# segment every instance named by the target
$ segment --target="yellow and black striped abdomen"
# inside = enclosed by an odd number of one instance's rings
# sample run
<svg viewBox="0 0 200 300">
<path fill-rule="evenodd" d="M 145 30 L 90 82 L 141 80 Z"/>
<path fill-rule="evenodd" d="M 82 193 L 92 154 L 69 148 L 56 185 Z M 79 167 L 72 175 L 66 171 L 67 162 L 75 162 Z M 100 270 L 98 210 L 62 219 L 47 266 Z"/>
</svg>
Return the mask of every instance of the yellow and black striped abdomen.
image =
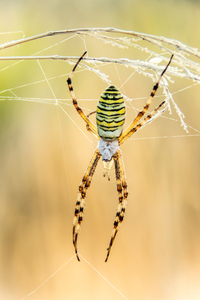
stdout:
<svg viewBox="0 0 200 300">
<path fill-rule="evenodd" d="M 96 116 L 97 128 L 99 136 L 104 140 L 108 141 L 112 141 L 118 139 L 122 133 L 123 127 L 125 120 L 125 104 L 122 95 L 118 89 L 114 86 L 109 86 L 103 93 L 101 96 L 97 106 Z"/>
</svg>

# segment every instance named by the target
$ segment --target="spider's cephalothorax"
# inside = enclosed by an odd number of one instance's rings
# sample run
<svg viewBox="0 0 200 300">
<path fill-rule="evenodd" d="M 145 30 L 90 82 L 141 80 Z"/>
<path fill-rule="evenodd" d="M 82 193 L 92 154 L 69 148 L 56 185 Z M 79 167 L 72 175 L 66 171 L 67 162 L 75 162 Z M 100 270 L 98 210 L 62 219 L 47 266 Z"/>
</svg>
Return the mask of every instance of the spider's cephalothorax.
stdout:
<svg viewBox="0 0 200 300">
<path fill-rule="evenodd" d="M 77 246 L 77 240 L 80 227 L 83 219 L 83 215 L 86 193 L 87 189 L 90 187 L 91 181 L 100 158 L 101 156 L 104 164 L 104 171 L 103 175 L 108 177 L 109 181 L 111 167 L 114 161 L 115 168 L 116 180 L 119 202 L 113 226 L 113 229 L 105 261 L 107 261 L 114 240 L 124 217 L 128 194 L 127 187 L 127 183 L 124 168 L 122 154 L 118 147 L 155 115 L 158 110 L 165 104 L 165 100 L 160 104 L 148 115 L 142 120 L 141 119 L 147 111 L 158 88 L 160 81 L 170 64 L 173 57 L 172 55 L 167 65 L 161 74 L 157 82 L 154 86 L 149 98 L 145 105 L 125 131 L 123 131 L 123 127 L 125 119 L 125 105 L 120 91 L 113 85 L 108 87 L 101 96 L 97 106 L 96 115 L 97 127 L 90 121 L 89 117 L 93 112 L 88 115 L 87 116 L 78 105 L 73 89 L 71 79 L 76 68 L 85 55 L 86 51 L 79 59 L 75 65 L 67 81 L 70 93 L 75 107 L 77 111 L 86 123 L 87 130 L 91 132 L 100 139 L 99 144 L 92 157 L 86 170 L 80 185 L 76 203 L 73 224 L 73 242 L 77 258 L 80 262 Z"/>
</svg>

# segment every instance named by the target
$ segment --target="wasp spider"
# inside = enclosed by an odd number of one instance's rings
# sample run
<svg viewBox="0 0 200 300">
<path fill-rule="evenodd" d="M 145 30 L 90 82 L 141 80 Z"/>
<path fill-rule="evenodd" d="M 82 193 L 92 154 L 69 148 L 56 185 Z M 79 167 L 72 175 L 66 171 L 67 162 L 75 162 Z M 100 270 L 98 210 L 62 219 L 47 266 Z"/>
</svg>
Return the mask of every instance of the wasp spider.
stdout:
<svg viewBox="0 0 200 300">
<path fill-rule="evenodd" d="M 99 139 L 99 143 L 87 167 L 79 188 L 75 209 L 73 224 L 73 243 L 78 261 L 80 261 L 77 246 L 78 233 L 83 219 L 83 215 L 86 193 L 87 189 L 90 187 L 91 181 L 100 158 L 102 157 L 104 167 L 104 171 L 103 175 L 108 177 L 110 181 L 110 173 L 111 167 L 114 161 L 116 180 L 119 202 L 114 222 L 113 229 L 106 257 L 105 262 L 108 260 L 109 254 L 114 240 L 121 224 L 123 220 L 127 203 L 128 192 L 127 187 L 127 182 L 124 169 L 122 154 L 119 147 L 123 143 L 149 120 L 152 118 L 165 102 L 164 101 L 152 112 L 141 121 L 140 121 L 148 109 L 153 98 L 158 88 L 161 79 L 171 62 L 173 55 L 171 57 L 167 65 L 161 74 L 157 82 L 154 86 L 149 98 L 144 107 L 125 131 L 123 131 L 123 127 L 125 120 L 125 104 L 121 93 L 115 86 L 111 85 L 104 91 L 100 98 L 96 111 L 86 115 L 78 104 L 73 89 L 71 79 L 76 68 L 86 53 L 86 51 L 79 59 L 75 65 L 67 81 L 70 93 L 75 107 L 77 111 L 86 123 L 87 130 L 93 133 Z M 89 118 L 92 113 L 96 113 L 96 127 Z"/>
</svg>

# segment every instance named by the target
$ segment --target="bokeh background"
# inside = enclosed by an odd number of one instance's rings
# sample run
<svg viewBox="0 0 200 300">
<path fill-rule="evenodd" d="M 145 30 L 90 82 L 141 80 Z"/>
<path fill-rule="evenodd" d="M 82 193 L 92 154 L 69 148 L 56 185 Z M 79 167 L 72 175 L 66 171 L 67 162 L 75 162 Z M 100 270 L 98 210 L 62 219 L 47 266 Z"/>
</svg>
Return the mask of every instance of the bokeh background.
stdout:
<svg viewBox="0 0 200 300">
<path fill-rule="evenodd" d="M 65 110 L 78 127 L 55 105 L 43 104 L 39 101 L 31 102 L 31 98 L 52 98 L 52 94 L 46 82 L 35 84 L 28 84 L 45 79 L 36 61 L 25 62 L 3 69 L 14 63 L 1 61 L 0 90 L 19 87 L 4 95 L 23 97 L 28 97 L 28 101 L 0 101 L 0 289 L 0 299 L 21 299 L 33 291 L 69 260 L 71 260 L 40 288 L 26 299 L 123 299 L 118 290 L 128 299 L 147 300 L 171 300 L 200 299 L 200 170 L 199 137 L 187 137 L 179 123 L 166 119 L 160 118 L 142 130 L 122 147 L 129 188 L 129 196 L 126 216 L 112 249 L 108 263 L 104 263 L 118 200 L 113 171 L 111 183 L 102 176 L 103 167 L 100 162 L 87 195 L 87 203 L 79 243 L 80 254 L 90 263 L 92 267 L 82 258 L 81 264 L 76 261 L 72 244 L 72 224 L 74 208 L 79 184 L 93 151 L 95 139 L 85 130 L 85 125 L 72 106 L 64 106 Z M 200 48 L 199 30 L 200 1 L 117 0 L 53 1 L 22 1 L 0 0 L 0 13 L 1 43 L 23 37 L 21 31 L 30 36 L 52 30 L 87 27 L 113 27 L 158 35 L 176 39 L 196 48 Z M 200 131 L 199 114 L 199 87 L 195 86 L 173 96 L 186 117 L 185 122 Z M 57 98 L 61 99 L 70 98 L 65 77 L 57 76 L 70 72 L 71 66 L 64 62 L 40 61 L 47 78 L 56 77 L 50 83 Z M 74 82 L 77 98 L 86 99 L 97 99 L 107 85 L 91 72 L 77 72 Z M 90 40 L 85 40 L 90 56 L 128 57 L 140 59 L 144 54 L 132 49 L 127 52 L 105 44 Z M 1 55 L 30 55 L 62 40 L 56 37 L 32 42 L 2 51 Z M 129 98 L 135 98 L 148 96 L 153 85 L 151 80 L 143 76 L 134 75 L 124 89 Z M 84 41 L 77 37 L 42 54 L 79 55 L 85 50 Z M 175 92 L 194 83 L 187 80 L 176 80 L 170 87 L 170 91 Z M 116 69 L 110 65 L 108 72 L 114 84 L 120 85 Z M 95 110 L 96 102 L 81 101 L 82 106 Z M 118 68 L 123 83 L 127 77 L 126 70 Z M 135 107 L 140 108 L 145 104 L 143 100 L 134 101 Z M 133 110 L 128 111 L 128 121 L 136 115 Z M 173 110 L 172 118 L 178 118 Z M 191 134 L 198 133 L 189 128 Z M 19 88 L 27 83 L 28 87 Z M 85 131 L 86 137 L 79 129 Z M 108 280 L 116 289 L 109 285 Z M 93 268 L 102 274 L 103 278 Z M 181 135 L 186 137 L 172 137 Z"/>
</svg>

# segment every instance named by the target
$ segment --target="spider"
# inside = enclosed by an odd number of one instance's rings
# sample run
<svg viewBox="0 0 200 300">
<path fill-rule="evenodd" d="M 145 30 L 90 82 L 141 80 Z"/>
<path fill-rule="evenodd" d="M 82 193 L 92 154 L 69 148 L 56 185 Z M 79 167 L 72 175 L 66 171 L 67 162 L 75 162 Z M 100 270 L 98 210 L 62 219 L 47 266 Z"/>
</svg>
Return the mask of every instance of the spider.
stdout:
<svg viewBox="0 0 200 300">
<path fill-rule="evenodd" d="M 119 201 L 116 214 L 114 221 L 113 228 L 105 262 L 107 262 L 115 237 L 124 218 L 128 195 L 127 184 L 123 161 L 122 153 L 119 147 L 121 145 L 133 134 L 137 132 L 144 124 L 152 118 L 165 102 L 160 103 L 154 110 L 141 121 L 140 121 L 148 109 L 157 90 L 161 79 L 172 61 L 173 55 L 171 57 L 168 63 L 154 86 L 149 98 L 144 107 L 137 115 L 133 121 L 124 132 L 123 127 L 125 120 L 125 104 L 121 93 L 113 84 L 106 89 L 101 96 L 97 106 L 97 110 L 87 115 L 83 111 L 78 104 L 73 89 L 71 79 L 78 65 L 88 51 L 86 51 L 78 60 L 73 69 L 67 81 L 73 104 L 80 115 L 86 123 L 87 130 L 94 134 L 99 139 L 99 143 L 87 167 L 82 180 L 79 186 L 78 196 L 76 202 L 73 223 L 73 243 L 78 261 L 80 261 L 78 253 L 77 243 L 79 231 L 82 223 L 86 192 L 90 185 L 99 160 L 102 156 L 103 166 L 104 166 L 103 177 L 107 176 L 109 181 L 112 164 L 114 163 L 116 176 L 116 182 Z M 96 112 L 96 126 L 92 123 L 88 116 Z"/>
</svg>

